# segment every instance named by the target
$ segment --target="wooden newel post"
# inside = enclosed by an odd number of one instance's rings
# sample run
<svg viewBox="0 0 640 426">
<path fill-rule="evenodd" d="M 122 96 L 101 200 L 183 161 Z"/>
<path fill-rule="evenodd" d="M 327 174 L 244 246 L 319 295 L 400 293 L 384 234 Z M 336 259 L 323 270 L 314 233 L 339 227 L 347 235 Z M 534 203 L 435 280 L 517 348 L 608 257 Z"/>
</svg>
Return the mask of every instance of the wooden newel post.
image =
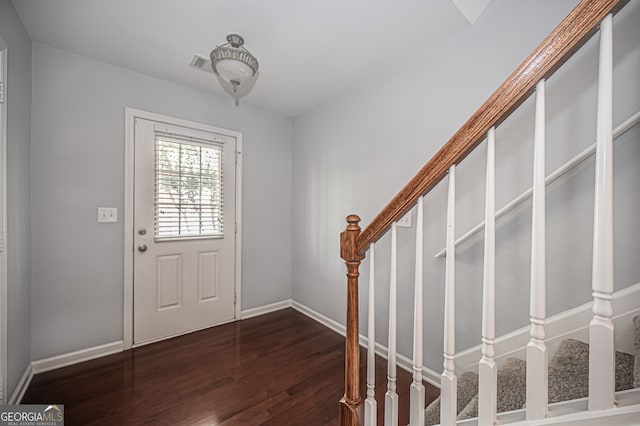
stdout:
<svg viewBox="0 0 640 426">
<path fill-rule="evenodd" d="M 358 426 L 362 424 L 362 401 L 359 388 L 359 336 L 358 313 L 358 286 L 359 266 L 363 257 L 357 253 L 357 239 L 361 231 L 359 224 L 360 218 L 356 215 L 349 215 L 346 219 L 348 224 L 345 231 L 340 234 L 340 246 L 341 258 L 345 261 L 347 268 L 347 295 L 346 328 L 345 373 L 345 393 L 339 404 L 341 426 Z"/>
</svg>

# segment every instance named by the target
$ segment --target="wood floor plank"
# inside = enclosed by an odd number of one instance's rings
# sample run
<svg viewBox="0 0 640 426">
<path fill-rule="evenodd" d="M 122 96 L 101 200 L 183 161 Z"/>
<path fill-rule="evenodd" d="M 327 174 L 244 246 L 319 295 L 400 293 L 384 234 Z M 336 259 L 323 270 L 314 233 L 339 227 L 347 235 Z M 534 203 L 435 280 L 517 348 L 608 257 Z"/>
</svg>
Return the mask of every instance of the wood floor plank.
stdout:
<svg viewBox="0 0 640 426">
<path fill-rule="evenodd" d="M 64 403 L 66 425 L 131 425 L 154 424 L 179 425 L 302 425 L 306 426 L 338 424 L 338 401 L 343 394 L 344 372 L 344 337 L 292 309 L 285 310 L 204 330 L 87 362 L 35 375 L 24 397 L 22 403 Z M 400 397 L 400 425 L 408 424 L 409 388 L 412 376 L 398 369 L 398 393 Z M 376 396 L 381 420 L 386 380 L 386 361 L 378 357 L 376 361 Z M 426 383 L 428 402 L 436 398 L 440 391 Z M 365 392 L 364 380 L 366 367 L 363 362 L 361 373 L 362 392 Z M 361 347 L 361 359 L 366 360 L 365 352 Z"/>
</svg>

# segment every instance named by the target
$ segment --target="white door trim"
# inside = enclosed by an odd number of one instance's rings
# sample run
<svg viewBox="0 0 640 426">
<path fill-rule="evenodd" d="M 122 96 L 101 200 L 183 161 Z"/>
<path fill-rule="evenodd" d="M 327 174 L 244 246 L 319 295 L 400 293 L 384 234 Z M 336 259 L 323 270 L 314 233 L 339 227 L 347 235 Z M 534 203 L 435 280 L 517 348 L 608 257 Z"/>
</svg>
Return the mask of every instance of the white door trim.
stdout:
<svg viewBox="0 0 640 426">
<path fill-rule="evenodd" d="M 7 348 L 7 324 L 8 320 L 7 307 L 7 265 L 7 158 L 7 49 L 0 50 L 0 81 L 4 84 L 3 102 L 0 106 L 0 218 L 0 331 L 0 402 L 6 404 L 9 397 L 7 387 L 7 359 L 8 355 Z"/>
<path fill-rule="evenodd" d="M 242 190 L 242 133 L 230 130 L 131 108 L 125 108 L 125 151 L 124 226 L 124 327 L 123 333 L 124 351 L 133 347 L 133 283 L 134 271 L 133 267 L 134 251 L 134 146 L 134 118 L 139 118 L 203 131 L 212 132 L 236 138 L 236 207 L 235 260 L 235 320 L 240 319 L 241 303 L 241 268 Z"/>
</svg>

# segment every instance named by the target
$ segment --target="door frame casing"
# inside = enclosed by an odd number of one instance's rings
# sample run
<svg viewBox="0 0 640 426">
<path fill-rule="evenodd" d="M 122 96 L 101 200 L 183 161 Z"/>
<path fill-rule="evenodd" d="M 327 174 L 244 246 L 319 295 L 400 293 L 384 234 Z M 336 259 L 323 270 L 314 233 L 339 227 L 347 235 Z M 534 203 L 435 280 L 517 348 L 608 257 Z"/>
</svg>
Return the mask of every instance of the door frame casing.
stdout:
<svg viewBox="0 0 640 426">
<path fill-rule="evenodd" d="M 126 350 L 138 345 L 133 345 L 133 328 L 134 302 L 133 298 L 134 286 L 134 183 L 135 161 L 134 145 L 135 139 L 135 126 L 133 121 L 137 118 L 224 135 L 236 138 L 235 157 L 235 220 L 234 285 L 235 302 L 234 311 L 234 320 L 240 319 L 241 305 L 241 282 L 242 200 L 242 132 L 217 127 L 127 107 L 125 111 L 125 157 L 124 196 L 124 288 L 123 349 Z"/>
</svg>

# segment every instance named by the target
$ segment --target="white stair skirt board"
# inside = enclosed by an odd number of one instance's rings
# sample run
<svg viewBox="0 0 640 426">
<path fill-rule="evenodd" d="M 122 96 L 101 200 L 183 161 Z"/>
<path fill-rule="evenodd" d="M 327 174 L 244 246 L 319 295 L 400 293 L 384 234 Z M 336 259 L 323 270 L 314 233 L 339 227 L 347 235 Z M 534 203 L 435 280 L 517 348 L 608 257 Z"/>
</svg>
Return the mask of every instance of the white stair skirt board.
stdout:
<svg viewBox="0 0 640 426">
<path fill-rule="evenodd" d="M 20 404 L 23 397 L 25 393 L 29 386 L 34 374 L 32 367 L 32 363 L 29 363 L 26 368 L 13 393 L 8 401 L 8 404 Z"/>
<path fill-rule="evenodd" d="M 290 300 L 286 300 L 265 305 L 241 311 L 240 315 L 240 319 L 242 320 L 258 316 L 269 313 L 288 308 L 292 306 L 292 301 Z"/>
<path fill-rule="evenodd" d="M 549 353 L 553 354 L 563 339 L 572 338 L 588 342 L 588 327 L 592 317 L 592 302 L 590 302 L 547 318 L 545 322 L 546 342 Z M 614 293 L 613 298 L 616 350 L 627 353 L 634 353 L 633 342 L 633 317 L 640 313 L 640 283 L 639 283 Z M 500 364 L 509 357 L 516 357 L 524 359 L 526 347 L 529 340 L 529 325 L 496 338 L 495 347 L 496 355 L 495 360 Z M 478 360 L 481 356 L 481 344 L 456 354 L 456 365 L 460 372 L 477 369 Z"/>
<path fill-rule="evenodd" d="M 330 318 L 296 301 L 292 301 L 292 308 L 311 318 L 343 336 L 346 335 L 345 330 L 345 326 Z M 430 384 L 440 389 L 440 379 L 441 373 L 435 371 L 423 365 L 423 379 Z M 412 359 L 399 353 L 397 355 L 397 366 L 413 375 Z M 387 359 L 388 348 L 376 341 L 375 348 L 376 354 L 384 359 Z M 368 343 L 367 337 L 362 334 L 359 334 L 359 345 L 366 348 Z"/>
</svg>

